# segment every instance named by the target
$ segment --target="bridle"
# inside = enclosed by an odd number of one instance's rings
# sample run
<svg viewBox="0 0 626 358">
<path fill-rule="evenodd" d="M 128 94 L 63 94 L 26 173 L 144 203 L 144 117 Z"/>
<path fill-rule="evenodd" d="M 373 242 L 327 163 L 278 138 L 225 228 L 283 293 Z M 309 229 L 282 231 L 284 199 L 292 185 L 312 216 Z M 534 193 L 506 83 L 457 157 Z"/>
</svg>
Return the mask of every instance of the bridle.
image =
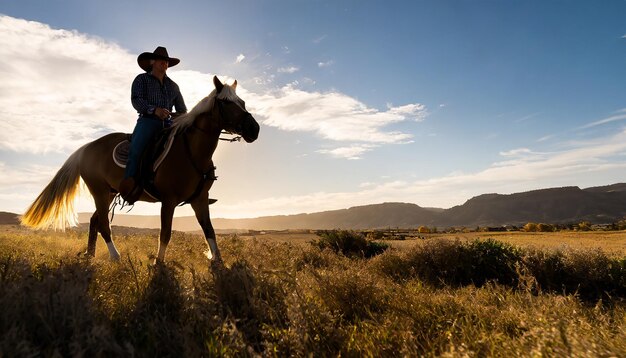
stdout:
<svg viewBox="0 0 626 358">
<path fill-rule="evenodd" d="M 207 170 L 200 169 L 193 160 L 192 153 L 189 141 L 187 138 L 186 132 L 184 132 L 182 137 L 187 155 L 195 171 L 200 177 L 200 179 L 193 194 L 179 206 L 189 203 L 199 195 L 206 182 L 210 180 L 216 180 L 215 171 L 215 167 L 212 163 Z M 220 134 L 235 135 L 233 138 L 223 138 L 219 137 L 219 139 L 231 142 L 240 141 L 242 137 L 239 133 L 243 132 L 243 123 L 236 125 L 229 120 L 224 114 L 224 110 L 223 108 L 224 102 L 230 102 L 232 101 L 222 99 L 222 100 L 215 98 L 216 104 L 218 108 L 219 115 L 218 120 L 218 126 L 220 129 Z M 215 135 L 208 130 L 198 127 L 194 122 L 189 128 L 196 130 L 207 136 L 212 136 Z M 221 129 L 226 127 L 235 129 L 232 131 Z M 251 115 L 248 111 L 242 108 L 246 114 Z"/>
<path fill-rule="evenodd" d="M 227 138 L 219 137 L 219 141 L 220 140 L 231 142 L 239 141 L 242 139 L 242 135 L 240 134 L 243 130 L 243 124 L 239 123 L 237 126 L 225 117 L 223 107 L 224 102 L 232 102 L 232 101 L 221 99 L 215 99 L 219 114 L 218 121 L 218 128 L 227 128 L 225 127 L 235 128 L 232 131 L 221 129 L 220 135 L 230 135 L 235 136 L 231 138 Z M 189 128 L 199 131 L 208 136 L 209 136 L 214 134 L 205 129 L 198 127 L 194 122 Z M 249 112 L 242 108 L 243 112 L 244 110 L 247 115 Z"/>
<path fill-rule="evenodd" d="M 231 138 L 223 138 L 221 137 L 218 139 L 230 142 L 240 141 L 242 137 L 241 133 L 243 132 L 243 122 L 241 121 L 236 125 L 224 115 L 224 111 L 223 107 L 225 102 L 234 103 L 232 101 L 224 99 L 215 99 L 219 114 L 218 123 L 219 128 L 231 128 L 235 129 L 231 131 L 222 129 L 221 134 L 232 135 L 235 137 Z M 251 114 L 244 108 L 237 106 L 240 108 L 247 114 Z"/>
</svg>

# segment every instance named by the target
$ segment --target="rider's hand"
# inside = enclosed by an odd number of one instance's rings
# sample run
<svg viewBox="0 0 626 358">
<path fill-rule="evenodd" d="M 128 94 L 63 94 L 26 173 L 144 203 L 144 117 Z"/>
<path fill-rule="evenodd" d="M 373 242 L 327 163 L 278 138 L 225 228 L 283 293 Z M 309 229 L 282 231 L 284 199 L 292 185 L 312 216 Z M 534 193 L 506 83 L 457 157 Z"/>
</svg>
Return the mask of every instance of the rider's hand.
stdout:
<svg viewBox="0 0 626 358">
<path fill-rule="evenodd" d="M 170 111 L 164 108 L 163 108 L 157 107 L 154 112 L 156 116 L 162 120 L 163 120 L 167 119 L 170 115 Z"/>
</svg>

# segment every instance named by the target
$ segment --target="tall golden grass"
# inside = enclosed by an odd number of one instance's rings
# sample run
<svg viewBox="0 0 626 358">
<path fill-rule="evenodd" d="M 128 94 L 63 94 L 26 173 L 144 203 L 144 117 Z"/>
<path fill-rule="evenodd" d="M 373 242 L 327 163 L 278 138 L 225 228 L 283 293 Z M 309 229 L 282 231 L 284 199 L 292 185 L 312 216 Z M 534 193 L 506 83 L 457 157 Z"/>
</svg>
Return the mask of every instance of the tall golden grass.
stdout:
<svg viewBox="0 0 626 358">
<path fill-rule="evenodd" d="M 229 236 L 219 238 L 226 269 L 212 272 L 203 253 L 206 245 L 201 237 L 175 232 L 165 266 L 149 266 L 157 233 L 118 235 L 117 245 L 124 256 L 120 263 L 109 263 L 104 245 L 93 261 L 76 255 L 85 250 L 86 232 L 71 230 L 65 233 L 35 232 L 12 229 L 0 231 L 0 356 L 128 356 L 508 356 L 626 356 L 626 258 L 607 255 L 597 250 L 544 250 L 519 247 L 493 240 L 463 241 L 432 239 L 408 249 L 390 249 L 372 258 L 341 254 L 317 245 L 300 245 Z"/>
</svg>

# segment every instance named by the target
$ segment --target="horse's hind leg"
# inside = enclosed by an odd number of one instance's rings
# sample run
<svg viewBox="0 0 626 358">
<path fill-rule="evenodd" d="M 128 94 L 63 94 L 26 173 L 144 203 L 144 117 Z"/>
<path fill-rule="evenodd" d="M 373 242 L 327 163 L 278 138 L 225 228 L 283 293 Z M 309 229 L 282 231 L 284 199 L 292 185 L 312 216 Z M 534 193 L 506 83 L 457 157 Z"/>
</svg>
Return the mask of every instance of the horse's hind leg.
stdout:
<svg viewBox="0 0 626 358">
<path fill-rule="evenodd" d="M 87 251 L 86 253 L 88 256 L 95 257 L 96 248 L 96 244 L 98 232 L 98 213 L 96 210 L 92 216 L 90 220 L 89 230 L 88 243 Z"/>
<path fill-rule="evenodd" d="M 94 199 L 96 207 L 96 211 L 90 221 L 90 232 L 88 244 L 88 254 L 93 246 L 93 252 L 95 256 L 95 242 L 98 236 L 92 228 L 97 228 L 97 230 L 102 236 L 108 247 L 111 260 L 116 261 L 120 260 L 120 255 L 112 240 L 110 227 L 109 224 L 108 213 L 109 207 L 114 197 L 110 192 L 108 188 L 104 188 L 101 190 L 94 190 L 94 188 L 88 184 L 88 187 Z"/>
</svg>

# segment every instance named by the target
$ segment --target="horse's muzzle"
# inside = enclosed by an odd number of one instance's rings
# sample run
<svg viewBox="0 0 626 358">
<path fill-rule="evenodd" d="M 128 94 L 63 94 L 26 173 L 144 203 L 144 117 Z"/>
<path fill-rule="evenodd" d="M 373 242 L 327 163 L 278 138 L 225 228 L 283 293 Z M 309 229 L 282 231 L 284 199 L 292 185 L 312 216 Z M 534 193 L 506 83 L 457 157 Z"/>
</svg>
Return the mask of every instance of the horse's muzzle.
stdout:
<svg viewBox="0 0 626 358">
<path fill-rule="evenodd" d="M 244 140 L 249 143 L 254 142 L 258 138 L 259 130 L 260 132 L 260 127 L 256 120 L 255 120 L 251 114 L 248 114 L 244 120 L 242 124 L 242 132 L 241 134 Z"/>
</svg>

